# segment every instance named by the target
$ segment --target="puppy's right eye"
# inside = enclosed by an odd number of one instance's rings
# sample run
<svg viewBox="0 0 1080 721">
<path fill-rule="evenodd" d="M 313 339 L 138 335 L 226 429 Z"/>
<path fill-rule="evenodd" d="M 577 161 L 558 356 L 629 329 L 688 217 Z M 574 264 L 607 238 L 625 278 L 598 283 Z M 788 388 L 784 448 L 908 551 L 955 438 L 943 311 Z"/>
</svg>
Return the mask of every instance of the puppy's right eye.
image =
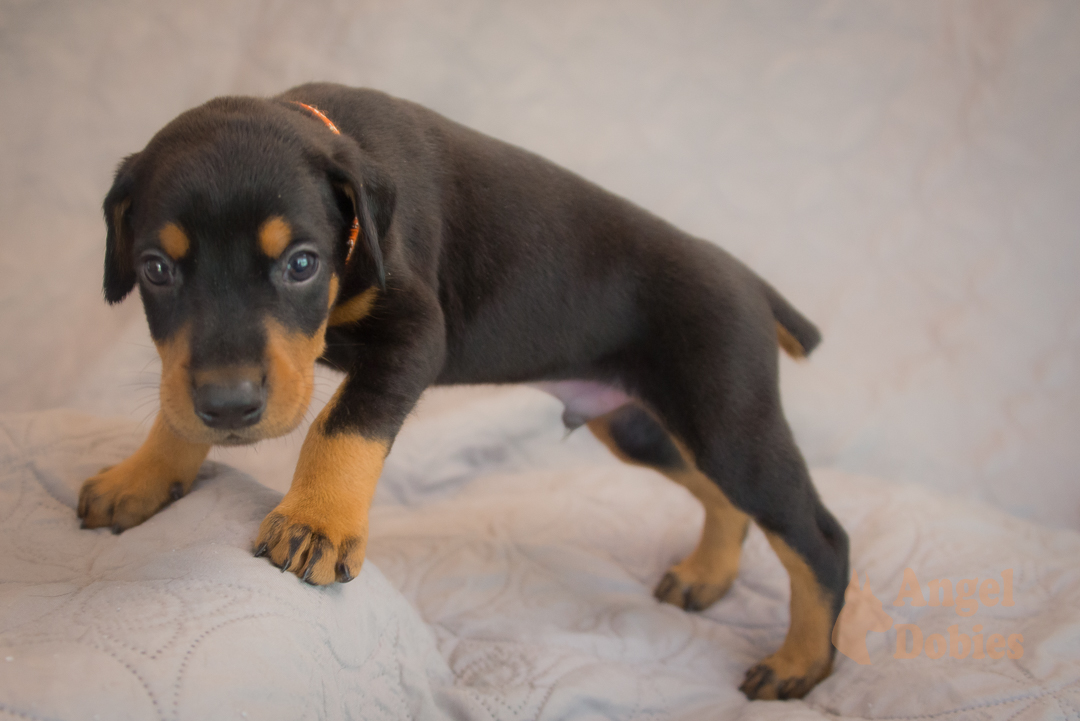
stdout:
<svg viewBox="0 0 1080 721">
<path fill-rule="evenodd" d="M 143 275 L 151 284 L 162 286 L 170 284 L 173 280 L 174 274 L 173 265 L 163 258 L 155 256 L 143 261 Z"/>
</svg>

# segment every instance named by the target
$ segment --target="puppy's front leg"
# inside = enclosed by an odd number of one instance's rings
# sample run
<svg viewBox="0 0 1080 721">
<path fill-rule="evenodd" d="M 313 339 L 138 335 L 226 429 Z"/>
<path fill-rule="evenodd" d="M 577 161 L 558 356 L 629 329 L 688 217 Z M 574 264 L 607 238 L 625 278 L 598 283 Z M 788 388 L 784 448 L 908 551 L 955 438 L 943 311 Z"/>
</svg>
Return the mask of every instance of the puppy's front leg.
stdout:
<svg viewBox="0 0 1080 721">
<path fill-rule="evenodd" d="M 266 556 L 275 565 L 317 585 L 348 581 L 357 576 L 364 559 L 368 530 L 368 513 L 385 457 L 406 415 L 411 411 L 423 390 L 432 383 L 442 366 L 445 350 L 445 329 L 441 310 L 434 295 L 422 287 L 399 287 L 381 298 L 376 312 L 359 320 L 347 318 L 329 328 L 325 355 L 335 366 L 349 369 L 347 378 L 311 427 L 304 442 L 289 492 L 262 523 L 256 543 L 255 555 Z"/>
<path fill-rule="evenodd" d="M 350 580 L 357 575 L 364 559 L 368 526 L 368 512 L 390 443 L 387 439 L 367 437 L 357 430 L 328 428 L 329 417 L 341 398 L 340 391 L 311 426 L 303 444 L 291 487 L 280 503 L 262 522 L 257 542 L 256 556 L 265 555 L 283 571 L 290 570 L 306 582 L 319 585 Z"/>
<path fill-rule="evenodd" d="M 114 466 L 103 469 L 84 483 L 79 496 L 78 515 L 84 528 L 110 527 L 117 533 L 143 522 L 172 500 L 176 500 L 187 493 L 210 449 L 210 444 L 191 443 L 175 433 L 160 412 L 144 443 L 133 455 Z"/>
</svg>

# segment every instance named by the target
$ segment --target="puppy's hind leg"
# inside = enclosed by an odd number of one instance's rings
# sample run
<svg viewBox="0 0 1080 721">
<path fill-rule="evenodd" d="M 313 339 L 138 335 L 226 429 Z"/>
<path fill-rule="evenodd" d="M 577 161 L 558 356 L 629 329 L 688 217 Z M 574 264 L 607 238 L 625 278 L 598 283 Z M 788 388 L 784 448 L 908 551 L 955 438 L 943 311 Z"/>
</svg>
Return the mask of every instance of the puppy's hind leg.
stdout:
<svg viewBox="0 0 1080 721">
<path fill-rule="evenodd" d="M 845 532 L 820 501 L 781 409 L 778 384 L 778 344 L 776 320 L 759 280 L 734 266 L 717 264 L 717 275 L 729 270 L 729 284 L 708 285 L 687 265 L 682 284 L 667 285 L 653 300 L 658 318 L 644 359 L 628 370 L 628 383 L 686 449 L 703 477 L 738 510 L 759 524 L 788 572 L 791 590 L 790 625 L 783 645 L 749 671 L 740 689 L 751 699 L 800 698 L 830 672 L 834 653 L 831 634 L 848 580 L 848 542 Z M 808 349 L 814 338 L 803 333 Z"/>
<path fill-rule="evenodd" d="M 752 435 L 715 443 L 698 458 L 706 474 L 721 484 L 728 497 L 758 523 L 788 573 L 790 586 L 790 627 L 781 648 L 749 670 L 740 688 L 751 699 L 800 698 L 830 673 L 835 652 L 830 635 L 841 607 L 848 570 L 848 538 L 841 527 L 821 502 L 788 428 L 777 407 L 775 416 Z"/>
<path fill-rule="evenodd" d="M 687 488 L 703 505 L 705 512 L 704 524 L 699 543 L 691 554 L 671 568 L 657 585 L 654 594 L 659 600 L 693 611 L 706 609 L 726 594 L 737 576 L 741 549 L 748 527 L 749 517 L 733 506 L 717 485 L 698 470 L 685 447 L 670 435 L 653 415 L 638 404 L 630 404 L 588 423 L 590 429 L 617 457 L 626 462 L 655 469 L 671 480 Z"/>
</svg>

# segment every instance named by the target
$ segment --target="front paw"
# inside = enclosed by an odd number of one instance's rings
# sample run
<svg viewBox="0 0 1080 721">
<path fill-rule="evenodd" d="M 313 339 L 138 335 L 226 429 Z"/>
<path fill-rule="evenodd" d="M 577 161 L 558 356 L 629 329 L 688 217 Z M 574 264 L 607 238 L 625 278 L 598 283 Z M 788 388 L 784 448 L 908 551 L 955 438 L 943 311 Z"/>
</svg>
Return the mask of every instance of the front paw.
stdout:
<svg viewBox="0 0 1080 721">
<path fill-rule="evenodd" d="M 143 522 L 170 502 L 184 496 L 185 484 L 179 480 L 162 479 L 153 468 L 147 468 L 131 463 L 130 459 L 115 466 L 105 468 L 85 482 L 80 492 L 77 512 L 84 529 L 111 527 L 114 533 L 119 533 Z"/>
<path fill-rule="evenodd" d="M 302 580 L 313 585 L 324 585 L 336 581 L 345 583 L 356 577 L 363 562 L 367 536 L 361 528 L 349 528 L 348 524 L 319 522 L 316 518 L 300 512 L 287 512 L 283 503 L 266 517 L 261 525 L 256 545 L 255 556 L 267 556 L 272 564 L 284 571 L 291 571 Z"/>
</svg>

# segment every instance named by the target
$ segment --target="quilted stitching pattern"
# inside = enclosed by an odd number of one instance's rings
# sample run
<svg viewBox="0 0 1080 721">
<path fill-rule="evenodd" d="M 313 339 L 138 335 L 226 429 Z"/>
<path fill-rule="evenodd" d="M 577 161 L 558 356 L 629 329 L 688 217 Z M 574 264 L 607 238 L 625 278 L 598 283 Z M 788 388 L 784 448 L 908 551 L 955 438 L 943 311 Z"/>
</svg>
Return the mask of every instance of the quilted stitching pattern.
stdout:
<svg viewBox="0 0 1080 721">
<path fill-rule="evenodd" d="M 735 688 L 747 666 L 779 645 L 787 628 L 786 577 L 759 532 L 748 537 L 739 578 L 728 597 L 704 614 L 689 614 L 652 600 L 649 590 L 670 563 L 691 549 L 701 525 L 701 511 L 686 493 L 650 472 L 619 465 L 584 432 L 560 442 L 557 404 L 534 392 L 522 389 L 434 398 L 409 422 L 387 465 L 384 494 L 373 510 L 369 560 L 358 580 L 343 587 L 312 589 L 250 556 L 251 537 L 278 495 L 223 465 L 210 462 L 193 492 L 143 525 L 116 537 L 106 531 L 79 531 L 71 508 L 79 481 L 87 472 L 130 451 L 136 438 L 130 426 L 61 411 L 0 418 L 0 718 L 136 718 L 429 719 L 532 721 L 600 715 L 621 719 L 774 718 L 774 705 L 747 703 Z M 893 659 L 896 633 L 868 634 L 869 667 L 838 657 L 836 671 L 804 701 L 783 705 L 783 718 L 1073 718 L 1080 698 L 1080 535 L 1047 530 L 989 509 L 914 488 L 824 470 L 815 475 L 823 496 L 852 534 L 854 563 L 896 621 L 943 633 L 952 623 L 981 623 L 988 633 L 1024 633 L 1021 660 Z M 929 578 L 989 578 L 1014 568 L 1016 605 L 981 609 L 971 621 L 959 618 L 951 607 L 892 607 L 906 566 Z M 489 449 L 510 443 L 502 455 Z"/>
<path fill-rule="evenodd" d="M 81 476 L 130 452 L 136 437 L 126 424 L 98 423 L 62 412 L 0 421 L 0 654 L 0 711 L 20 718 L 183 719 L 238 718 L 320 719 L 326 718 L 390 720 L 439 717 L 425 688 L 441 672 L 429 633 L 374 566 L 353 583 L 321 592 L 252 557 L 249 548 L 257 524 L 276 502 L 278 495 L 219 465 L 208 464 L 194 494 L 123 535 L 80 530 L 71 510 Z M 49 429 L 68 429 L 67 438 Z"/>
</svg>

